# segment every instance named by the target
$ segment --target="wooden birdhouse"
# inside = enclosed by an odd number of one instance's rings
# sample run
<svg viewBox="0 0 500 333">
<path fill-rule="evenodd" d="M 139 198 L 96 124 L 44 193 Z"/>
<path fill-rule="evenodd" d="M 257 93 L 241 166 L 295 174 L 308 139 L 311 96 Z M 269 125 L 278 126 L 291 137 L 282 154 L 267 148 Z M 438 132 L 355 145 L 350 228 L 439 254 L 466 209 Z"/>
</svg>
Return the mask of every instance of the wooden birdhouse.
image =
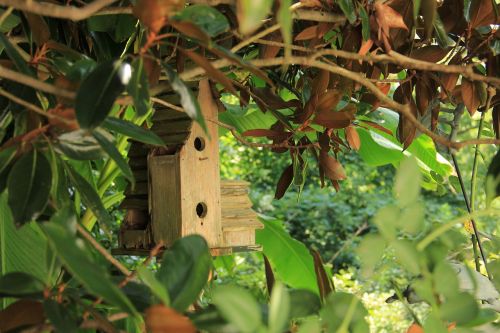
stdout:
<svg viewBox="0 0 500 333">
<path fill-rule="evenodd" d="M 136 255 L 147 254 L 154 245 L 161 242 L 168 248 L 178 238 L 192 234 L 201 234 L 207 241 L 213 255 L 222 255 L 240 251 L 258 250 L 259 246 L 255 245 L 255 229 L 262 228 L 248 196 L 248 183 L 241 181 L 220 180 L 218 129 L 217 123 L 218 109 L 212 97 L 208 79 L 199 82 L 199 101 L 208 131 L 203 130 L 200 125 L 189 118 L 186 113 L 168 108 L 155 109 L 152 130 L 166 142 L 166 148 L 151 148 L 136 142 L 132 143 L 129 153 L 129 163 L 136 177 L 137 183 L 133 191 L 130 187 L 121 206 L 128 210 L 119 235 L 120 248 L 114 250 L 114 254 L 127 254 Z M 173 104 L 180 104 L 177 95 L 172 92 L 161 98 Z"/>
</svg>

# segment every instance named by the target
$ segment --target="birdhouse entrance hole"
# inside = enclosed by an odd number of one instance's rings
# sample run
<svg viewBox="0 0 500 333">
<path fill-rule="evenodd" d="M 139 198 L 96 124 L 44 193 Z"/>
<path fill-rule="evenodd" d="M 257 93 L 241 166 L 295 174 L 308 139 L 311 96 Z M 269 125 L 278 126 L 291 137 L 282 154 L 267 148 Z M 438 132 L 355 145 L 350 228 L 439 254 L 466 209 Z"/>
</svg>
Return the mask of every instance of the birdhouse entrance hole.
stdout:
<svg viewBox="0 0 500 333">
<path fill-rule="evenodd" d="M 194 146 L 197 151 L 203 151 L 205 148 L 205 139 L 201 137 L 196 137 L 194 141 Z"/>
<path fill-rule="evenodd" d="M 196 212 L 198 216 L 198 217 L 203 218 L 207 215 L 207 205 L 203 202 L 201 202 L 197 204 L 196 208 Z"/>
</svg>

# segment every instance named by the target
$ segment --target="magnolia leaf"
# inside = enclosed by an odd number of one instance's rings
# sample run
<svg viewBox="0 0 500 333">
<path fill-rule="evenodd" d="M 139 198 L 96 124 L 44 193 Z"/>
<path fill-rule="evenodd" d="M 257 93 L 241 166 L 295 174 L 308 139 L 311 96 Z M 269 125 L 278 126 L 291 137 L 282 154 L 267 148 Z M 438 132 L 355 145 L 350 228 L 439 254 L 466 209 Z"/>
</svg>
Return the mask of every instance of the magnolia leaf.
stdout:
<svg viewBox="0 0 500 333">
<path fill-rule="evenodd" d="M 132 76 L 127 86 L 127 90 L 130 95 L 133 98 L 135 110 L 139 116 L 143 116 L 147 113 L 150 108 L 149 84 L 147 75 L 144 67 L 144 63 L 143 58 L 136 58 L 132 63 Z"/>
<path fill-rule="evenodd" d="M 238 28 L 241 34 L 248 35 L 252 33 L 256 30 L 262 25 L 263 21 L 267 16 L 270 12 L 273 2 L 274 1 L 268 0 L 239 0 L 236 2 L 237 8 Z"/>
<path fill-rule="evenodd" d="M 164 146 L 165 144 L 161 138 L 152 131 L 136 125 L 133 123 L 119 118 L 109 117 L 104 121 L 102 127 L 107 129 L 121 134 L 129 137 L 137 141 L 147 144 L 159 146 Z"/>
</svg>

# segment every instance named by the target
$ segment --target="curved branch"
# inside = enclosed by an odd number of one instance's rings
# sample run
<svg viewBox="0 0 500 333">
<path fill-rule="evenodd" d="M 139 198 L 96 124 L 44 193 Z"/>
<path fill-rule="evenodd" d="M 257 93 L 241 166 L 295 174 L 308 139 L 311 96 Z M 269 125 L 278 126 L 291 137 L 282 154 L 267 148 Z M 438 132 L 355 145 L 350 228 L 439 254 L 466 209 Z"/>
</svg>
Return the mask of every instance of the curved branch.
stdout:
<svg viewBox="0 0 500 333">
<path fill-rule="evenodd" d="M 89 4 L 79 8 L 74 6 L 58 5 L 46 2 L 41 2 L 30 0 L 0 0 L 0 5 L 11 7 L 18 10 L 34 13 L 39 15 L 63 19 L 68 19 L 74 21 L 78 21 L 86 19 L 105 7 L 117 1 L 118 0 L 96 0 Z"/>
</svg>

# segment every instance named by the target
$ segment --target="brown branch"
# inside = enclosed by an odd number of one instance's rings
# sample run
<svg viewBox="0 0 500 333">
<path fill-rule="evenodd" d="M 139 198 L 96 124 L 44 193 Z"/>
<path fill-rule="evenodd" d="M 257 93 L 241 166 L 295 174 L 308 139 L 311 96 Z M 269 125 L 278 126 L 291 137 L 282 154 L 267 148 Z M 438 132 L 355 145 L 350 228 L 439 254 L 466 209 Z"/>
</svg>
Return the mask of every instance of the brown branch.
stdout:
<svg viewBox="0 0 500 333">
<path fill-rule="evenodd" d="M 59 88 L 53 85 L 49 84 L 27 75 L 21 73 L 16 71 L 11 70 L 5 67 L 0 65 L 0 78 L 2 78 L 22 84 L 44 92 L 63 97 L 72 100 L 76 98 L 76 93 L 65 89 Z"/>
<path fill-rule="evenodd" d="M 259 68 L 294 64 L 322 69 L 347 78 L 359 83 L 364 86 L 369 90 L 380 100 L 393 110 L 403 115 L 412 122 L 419 131 L 429 136 L 436 142 L 453 149 L 460 149 L 464 146 L 478 144 L 500 144 L 500 140 L 496 139 L 480 139 L 466 140 L 458 142 L 452 141 L 431 131 L 421 123 L 417 119 L 410 110 L 409 106 L 398 103 L 387 96 L 374 84 L 370 80 L 359 73 L 353 72 L 344 68 L 325 63 L 315 59 L 318 57 L 319 52 L 310 57 L 292 57 L 288 59 L 281 57 L 269 59 L 255 59 L 248 62 Z M 183 80 L 189 80 L 204 74 L 204 69 L 197 67 L 179 74 Z M 227 59 L 222 59 L 212 62 L 212 65 L 217 68 L 227 67 L 234 64 Z M 360 55 L 348 52 L 344 52 L 349 55 L 355 57 Z M 453 66 L 452 71 L 457 67 L 463 71 L 465 67 L 457 66 Z M 437 64 L 424 62 L 425 64 L 435 65 Z M 448 65 L 438 65 L 436 66 L 448 67 Z M 489 77 L 491 79 L 499 80 L 498 79 Z M 485 78 L 483 75 L 479 77 Z"/>
<path fill-rule="evenodd" d="M 13 7 L 15 9 L 45 16 L 63 19 L 68 19 L 74 21 L 78 21 L 86 19 L 105 7 L 117 1 L 118 0 L 96 0 L 82 7 L 69 6 L 63 5 L 57 5 L 52 3 L 35 1 L 33 0 L 0 0 L 0 5 Z"/>
<path fill-rule="evenodd" d="M 114 266 L 119 270 L 126 276 L 130 276 L 131 272 L 121 263 L 116 259 L 92 236 L 84 227 L 77 223 L 77 230 L 80 235 L 84 238 L 102 255 Z"/>
</svg>

